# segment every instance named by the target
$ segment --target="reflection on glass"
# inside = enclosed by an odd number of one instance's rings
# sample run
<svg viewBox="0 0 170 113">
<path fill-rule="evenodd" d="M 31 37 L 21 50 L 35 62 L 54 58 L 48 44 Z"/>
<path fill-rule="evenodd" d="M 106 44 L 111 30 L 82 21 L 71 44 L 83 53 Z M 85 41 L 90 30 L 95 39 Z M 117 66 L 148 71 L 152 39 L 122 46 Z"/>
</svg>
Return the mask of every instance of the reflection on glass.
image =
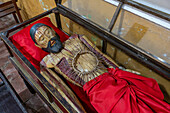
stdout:
<svg viewBox="0 0 170 113">
<path fill-rule="evenodd" d="M 170 11 L 169 3 L 168 5 L 169 1 L 170 0 L 161 0 L 161 3 L 160 0 L 131 0 L 137 2 L 141 4 L 152 8 L 160 11 L 166 13 L 170 14 L 169 9 Z"/>
<path fill-rule="evenodd" d="M 114 6 L 110 4 L 105 2 L 104 0 L 65 0 L 61 3 L 65 6 L 79 14 L 83 17 L 92 21 L 102 26 L 102 27 L 106 28 L 108 27 L 114 13 L 116 9 L 116 7 L 112 7 Z"/>
<path fill-rule="evenodd" d="M 96 46 L 97 47 L 100 49 L 101 49 L 102 43 L 102 41 L 99 37 L 92 33 L 86 30 L 86 29 L 74 22 L 65 17 L 61 16 L 61 21 L 63 30 L 67 33 L 71 35 L 74 34 L 79 34 L 84 35 L 89 38 L 91 42 L 93 42 Z"/>
<path fill-rule="evenodd" d="M 119 16 L 115 25 L 112 31 L 114 33 L 118 35 L 124 39 L 135 45 L 156 56 L 170 64 L 170 34 L 169 30 L 153 23 L 147 20 L 133 14 L 129 12 L 123 10 Z"/>
</svg>

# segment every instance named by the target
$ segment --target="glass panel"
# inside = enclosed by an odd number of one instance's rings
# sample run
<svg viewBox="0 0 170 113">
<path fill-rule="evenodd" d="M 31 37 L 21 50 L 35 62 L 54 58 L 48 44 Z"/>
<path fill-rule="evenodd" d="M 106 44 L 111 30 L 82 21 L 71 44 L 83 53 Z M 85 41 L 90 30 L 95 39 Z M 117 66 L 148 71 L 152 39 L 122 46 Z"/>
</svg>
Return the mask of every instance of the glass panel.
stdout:
<svg viewBox="0 0 170 113">
<path fill-rule="evenodd" d="M 127 68 L 141 73 L 141 75 L 147 77 L 155 79 L 159 84 L 164 93 L 166 102 L 167 101 L 170 102 L 170 99 L 168 95 L 170 94 L 170 89 L 166 86 L 170 86 L 170 82 L 164 78 L 154 72 L 140 63 L 138 62 L 134 59 L 130 57 L 123 52 L 117 48 L 113 46 L 108 43 L 107 50 L 107 55 L 109 56 L 119 65 L 125 68 Z M 99 37 L 92 33 L 86 30 L 86 29 L 70 20 L 68 18 L 61 16 L 62 26 L 63 30 L 67 32 L 67 33 L 71 35 L 74 34 L 80 34 L 84 35 L 88 38 L 99 48 L 101 48 L 102 44 L 102 40 Z"/>
<path fill-rule="evenodd" d="M 67 33 L 71 35 L 75 34 L 79 34 L 87 36 L 90 40 L 91 41 L 100 49 L 101 49 L 102 45 L 102 41 L 99 37 L 88 31 L 84 28 L 76 23 L 63 16 L 61 16 L 62 29 Z"/>
<path fill-rule="evenodd" d="M 140 47 L 146 51 L 160 58 L 160 60 L 164 59 L 163 60 L 170 64 L 170 34 L 169 29 L 167 29 L 140 17 L 129 12 L 124 10 L 122 10 L 112 31 L 114 33 L 118 35 L 124 39 L 139 47 Z"/>
<path fill-rule="evenodd" d="M 77 13 L 83 16 L 83 17 L 88 19 L 96 23 L 105 28 L 107 28 L 108 27 L 114 13 L 116 9 L 116 7 L 110 4 L 105 2 L 102 0 L 63 0 L 62 5 L 66 6 L 67 7 Z"/>
</svg>

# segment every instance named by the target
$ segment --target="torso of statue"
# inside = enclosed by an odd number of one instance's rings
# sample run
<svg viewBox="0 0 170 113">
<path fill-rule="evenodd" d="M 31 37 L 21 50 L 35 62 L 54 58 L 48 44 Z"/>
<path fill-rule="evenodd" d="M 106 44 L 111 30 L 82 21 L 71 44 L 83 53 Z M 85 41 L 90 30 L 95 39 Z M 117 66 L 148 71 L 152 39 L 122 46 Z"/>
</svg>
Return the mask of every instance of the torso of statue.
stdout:
<svg viewBox="0 0 170 113">
<path fill-rule="evenodd" d="M 67 79 L 72 82 L 79 86 L 83 86 L 85 83 L 106 72 L 107 72 L 107 67 L 105 62 L 106 61 L 102 59 L 102 55 L 99 55 L 101 54 L 95 52 L 95 47 L 93 47 L 88 43 L 88 39 L 85 38 L 87 37 L 81 37 L 80 39 L 77 35 L 72 38 L 69 39 L 63 43 L 63 49 L 58 53 L 51 53 L 45 57 L 44 58 L 41 62 L 41 64 L 46 66 L 48 68 L 53 68 Z"/>
</svg>

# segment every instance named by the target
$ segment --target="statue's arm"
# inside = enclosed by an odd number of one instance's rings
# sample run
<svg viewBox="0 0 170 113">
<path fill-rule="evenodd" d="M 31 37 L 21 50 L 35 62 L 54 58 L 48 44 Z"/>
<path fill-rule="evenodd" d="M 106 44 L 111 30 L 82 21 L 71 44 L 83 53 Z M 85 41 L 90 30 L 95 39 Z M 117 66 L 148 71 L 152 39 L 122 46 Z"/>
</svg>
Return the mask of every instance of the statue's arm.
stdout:
<svg viewBox="0 0 170 113">
<path fill-rule="evenodd" d="M 46 56 L 41 60 L 40 64 L 41 68 L 42 66 L 48 68 L 54 68 L 54 63 L 51 55 L 50 54 Z"/>
</svg>

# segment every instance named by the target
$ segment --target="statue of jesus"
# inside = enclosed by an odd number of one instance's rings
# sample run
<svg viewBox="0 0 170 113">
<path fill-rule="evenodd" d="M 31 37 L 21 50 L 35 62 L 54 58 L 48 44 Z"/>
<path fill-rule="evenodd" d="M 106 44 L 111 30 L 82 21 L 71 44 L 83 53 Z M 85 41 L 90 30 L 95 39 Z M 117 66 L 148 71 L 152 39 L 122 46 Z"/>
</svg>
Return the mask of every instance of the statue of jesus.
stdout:
<svg viewBox="0 0 170 113">
<path fill-rule="evenodd" d="M 164 97 L 157 83 L 154 79 L 144 77 L 130 72 L 124 71 L 119 69 L 118 66 L 112 59 L 105 55 L 98 49 L 84 36 L 74 35 L 67 40 L 63 43 L 61 43 L 59 35 L 55 33 L 53 29 L 48 26 L 44 24 L 36 24 L 30 29 L 30 34 L 33 40 L 37 46 L 50 53 L 49 55 L 45 56 L 41 62 L 41 65 L 48 68 L 54 68 L 56 72 L 60 73 L 64 78 L 73 83 L 79 87 L 83 87 L 84 93 L 85 91 L 90 100 L 90 102 L 96 110 L 97 112 L 104 113 L 114 112 L 117 113 L 148 113 L 155 112 L 170 113 L 170 105 L 163 101 Z"/>
</svg>

